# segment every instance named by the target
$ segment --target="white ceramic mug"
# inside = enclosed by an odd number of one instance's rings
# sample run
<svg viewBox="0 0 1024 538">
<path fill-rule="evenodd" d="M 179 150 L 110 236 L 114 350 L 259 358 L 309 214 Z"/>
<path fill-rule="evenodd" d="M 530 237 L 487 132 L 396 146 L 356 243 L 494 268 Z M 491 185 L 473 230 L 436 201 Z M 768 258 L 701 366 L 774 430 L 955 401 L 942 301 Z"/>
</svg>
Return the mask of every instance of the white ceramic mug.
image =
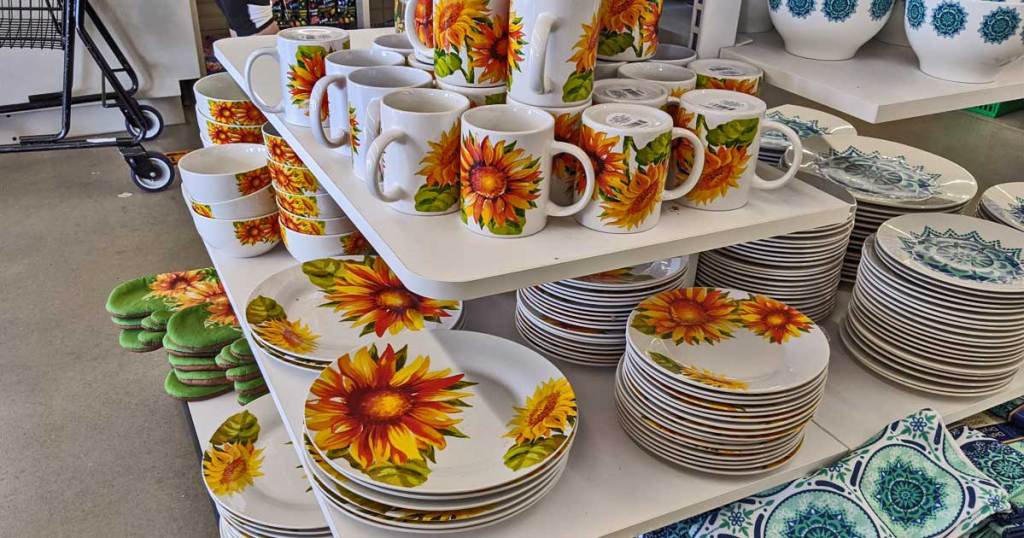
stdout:
<svg viewBox="0 0 1024 538">
<path fill-rule="evenodd" d="M 572 203 L 575 189 L 583 187 L 583 171 L 578 160 L 568 153 L 555 155 L 552 162 L 552 174 L 551 199 L 561 205 Z M 535 107 L 549 113 L 555 120 L 554 132 L 555 140 L 579 146 L 579 136 L 582 123 L 582 112 L 591 105 L 593 101 L 589 100 L 576 106 L 570 107 Z M 508 104 L 524 106 L 531 106 L 516 101 L 510 98 Z"/>
<path fill-rule="evenodd" d="M 678 97 L 671 97 L 668 90 L 656 82 L 640 80 L 613 78 L 596 81 L 594 89 L 593 100 L 595 104 L 620 103 L 644 105 L 665 110 L 670 102 L 678 106 Z"/>
<path fill-rule="evenodd" d="M 585 102 L 591 98 L 597 54 L 599 24 L 599 0 L 546 0 L 542 2 L 531 0 L 511 0 L 509 15 L 513 24 L 521 27 L 526 42 L 513 54 L 513 45 L 510 40 L 509 96 L 519 102 L 534 106 L 549 107 L 574 106 Z"/>
<path fill-rule="evenodd" d="M 433 215 L 450 213 L 458 210 L 459 192 L 460 116 L 471 105 L 465 96 L 450 91 L 420 88 L 393 91 L 379 99 L 381 133 L 367 149 L 365 177 L 370 191 L 374 196 L 399 212 L 416 215 Z"/>
<path fill-rule="evenodd" d="M 683 45 L 659 43 L 656 51 L 649 61 L 653 62 L 664 63 L 684 67 L 697 58 L 697 53 L 692 49 Z"/>
<path fill-rule="evenodd" d="M 415 58 L 423 63 L 432 65 L 434 61 L 433 21 L 432 17 L 433 7 L 433 0 L 408 0 L 405 5 L 404 18 L 406 35 L 414 49 Z"/>
<path fill-rule="evenodd" d="M 602 0 L 601 12 L 602 16 L 598 54 L 599 58 L 607 60 L 632 62 L 649 59 L 654 55 L 658 46 L 658 27 L 664 0 L 631 0 L 626 2 L 619 0 Z"/>
<path fill-rule="evenodd" d="M 683 204 L 694 208 L 712 210 L 732 210 L 748 204 L 751 189 L 770 190 L 781 188 L 796 175 L 801 163 L 802 147 L 800 137 L 792 129 L 781 123 L 765 119 L 766 105 L 762 100 L 746 94 L 724 90 L 695 90 L 686 93 L 681 99 L 679 112 L 687 128 L 699 137 L 705 157 L 703 171 L 697 184 L 686 196 Z M 794 146 L 794 161 L 779 179 L 767 181 L 756 174 L 756 162 L 762 135 L 769 130 L 779 132 Z M 676 154 L 677 164 L 687 171 L 693 146 L 686 145 Z"/>
<path fill-rule="evenodd" d="M 458 93 L 467 97 L 470 101 L 471 109 L 480 106 L 494 104 L 506 104 L 507 93 L 505 86 L 489 87 L 470 87 L 458 86 L 446 83 L 440 80 L 436 80 L 436 86 L 441 89 Z"/>
<path fill-rule="evenodd" d="M 696 89 L 714 89 L 734 91 L 754 96 L 758 95 L 760 83 L 763 77 L 763 70 L 756 66 L 740 61 L 714 58 L 693 61 L 686 66 L 697 74 Z"/>
<path fill-rule="evenodd" d="M 674 200 L 686 195 L 697 183 L 703 169 L 703 154 L 697 151 L 690 174 L 683 183 L 673 189 L 664 189 L 670 168 L 672 140 L 681 138 L 699 146 L 700 140 L 694 133 L 674 126 L 672 117 L 664 111 L 644 105 L 609 103 L 592 106 L 584 111 L 580 138 L 582 147 L 589 155 L 598 171 L 597 187 L 591 197 L 579 199 L 588 201 L 586 208 L 575 217 L 578 222 L 588 228 L 608 233 L 633 233 L 647 231 L 658 224 L 663 200 Z"/>
<path fill-rule="evenodd" d="M 506 50 L 510 53 L 522 47 L 522 31 L 509 23 L 509 0 L 474 0 L 470 1 L 434 0 L 432 12 L 435 76 L 440 81 L 459 86 L 477 87 L 502 86 L 506 84 L 509 65 Z"/>
<path fill-rule="evenodd" d="M 577 146 L 554 140 L 554 118 L 541 109 L 516 105 L 490 105 L 471 109 L 462 115 L 462 139 L 460 181 L 460 216 L 472 232 L 493 237 L 526 237 L 543 229 L 549 216 L 569 216 L 583 210 L 594 188 L 594 170 L 586 153 Z M 550 200 L 552 159 L 557 153 L 568 153 L 579 160 L 585 176 L 584 197 L 570 206 L 559 206 Z"/>
<path fill-rule="evenodd" d="M 329 86 L 339 86 L 346 91 L 348 102 L 347 116 L 349 125 L 348 142 L 352 154 L 353 170 L 357 177 L 363 178 L 366 168 L 366 149 L 379 132 L 379 116 L 371 114 L 371 108 L 379 112 L 379 99 L 388 93 L 397 89 L 420 87 L 429 87 L 432 82 L 431 74 L 409 66 L 374 66 L 356 69 L 344 77 L 325 78 L 317 83 L 313 93 L 322 96 Z M 328 148 L 330 141 L 324 137 L 317 141 Z"/>
<path fill-rule="evenodd" d="M 244 70 L 244 80 L 254 103 L 263 111 L 269 113 L 284 113 L 285 120 L 292 124 L 304 126 L 308 124 L 307 118 L 313 86 L 325 72 L 325 58 L 333 51 L 348 48 L 349 34 L 343 30 L 331 27 L 309 26 L 285 29 L 277 34 L 276 47 L 257 48 L 248 56 Z M 270 56 L 275 58 L 279 64 L 282 98 L 276 105 L 269 105 L 253 88 L 253 70 L 256 60 L 262 56 Z"/>
<path fill-rule="evenodd" d="M 638 62 L 624 64 L 618 69 L 619 77 L 623 78 L 649 81 L 657 83 L 669 91 L 670 97 L 679 98 L 686 92 L 695 88 L 697 81 L 697 74 L 689 69 L 676 65 L 654 62 Z"/>
<path fill-rule="evenodd" d="M 347 148 L 345 141 L 349 128 L 347 91 L 345 85 L 340 83 L 350 72 L 363 67 L 390 65 L 399 66 L 404 64 L 403 56 L 395 52 L 376 49 L 339 50 L 326 57 L 326 75 L 314 86 L 310 107 L 310 117 L 314 118 L 325 115 L 321 109 L 325 100 L 328 104 L 328 117 L 330 128 L 330 135 L 325 134 L 321 123 L 310 120 L 309 125 L 315 139 L 322 145 L 329 148 Z M 323 93 L 326 89 L 327 99 L 323 99 Z"/>
<path fill-rule="evenodd" d="M 397 33 L 378 36 L 373 41 L 372 49 L 399 53 L 403 56 L 414 52 L 413 45 L 404 33 Z"/>
</svg>

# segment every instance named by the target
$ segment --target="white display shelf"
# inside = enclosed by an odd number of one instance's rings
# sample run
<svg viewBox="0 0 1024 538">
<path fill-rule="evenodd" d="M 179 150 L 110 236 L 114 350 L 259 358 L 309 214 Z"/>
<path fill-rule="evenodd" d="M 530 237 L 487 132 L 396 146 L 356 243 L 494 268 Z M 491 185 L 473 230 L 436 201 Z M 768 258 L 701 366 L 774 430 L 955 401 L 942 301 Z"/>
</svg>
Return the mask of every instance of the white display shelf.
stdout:
<svg viewBox="0 0 1024 538">
<path fill-rule="evenodd" d="M 486 296 L 532 285 L 704 250 L 844 221 L 849 208 L 841 201 L 800 182 L 776 191 L 755 193 L 753 200 L 744 208 L 723 213 L 687 209 L 674 202 L 666 204 L 658 227 L 640 234 L 610 234 L 587 230 L 570 218 L 550 218 L 544 231 L 527 238 L 499 239 L 480 236 L 468 230 L 456 216 L 418 217 L 397 213 L 371 196 L 364 183 L 352 174 L 350 156 L 317 145 L 308 128 L 286 124 L 280 115 L 267 116 L 351 219 L 410 289 L 428 296 L 463 299 Z M 275 44 L 272 36 L 221 39 L 214 44 L 216 56 L 232 76 L 241 83 L 245 60 L 254 49 Z M 254 73 L 256 92 L 275 103 L 280 93 L 277 68 L 269 60 L 257 63 Z M 391 31 L 377 29 L 352 31 L 352 48 L 368 47 L 374 36 Z"/>
<path fill-rule="evenodd" d="M 983 84 L 956 83 L 928 76 L 918 69 L 916 56 L 911 48 L 870 41 L 862 47 L 854 58 L 844 61 L 823 61 L 807 59 L 786 53 L 781 36 L 775 32 L 739 35 L 736 42 L 751 39 L 752 43 L 720 49 L 720 57 L 744 61 L 762 67 L 769 84 L 872 123 L 878 123 L 932 114 L 1014 99 L 1024 98 L 1024 59 L 1005 68 L 996 82 Z"/>
</svg>

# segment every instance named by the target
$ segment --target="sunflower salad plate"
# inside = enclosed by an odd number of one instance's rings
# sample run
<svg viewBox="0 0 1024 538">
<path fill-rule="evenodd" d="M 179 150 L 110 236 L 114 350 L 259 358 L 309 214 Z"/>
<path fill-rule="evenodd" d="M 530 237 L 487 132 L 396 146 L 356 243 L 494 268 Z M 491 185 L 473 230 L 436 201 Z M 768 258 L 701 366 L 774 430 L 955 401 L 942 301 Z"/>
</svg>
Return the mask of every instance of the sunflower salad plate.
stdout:
<svg viewBox="0 0 1024 538">
<path fill-rule="evenodd" d="M 202 474 L 204 483 L 218 508 L 243 523 L 284 532 L 325 533 L 327 529 L 323 516 L 309 487 L 285 427 L 271 398 L 259 398 L 224 420 L 208 441 L 202 460 Z"/>
<path fill-rule="evenodd" d="M 367 255 L 318 259 L 296 265 L 270 276 L 256 287 L 247 302 L 246 317 L 255 337 L 263 346 L 294 358 L 327 364 L 352 348 L 385 336 L 428 329 L 454 329 L 462 318 L 462 301 L 427 298 L 408 290 L 379 256 Z"/>
<path fill-rule="evenodd" d="M 389 495 L 417 499 L 445 499 L 483 497 L 544 476 L 542 472 L 568 457 L 568 446 L 576 432 L 578 414 L 573 390 L 567 379 L 550 362 L 522 345 L 487 334 L 458 331 L 422 331 L 404 333 L 351 350 L 327 367 L 310 387 L 305 406 L 305 430 L 318 454 L 335 472 L 360 485 Z"/>
</svg>

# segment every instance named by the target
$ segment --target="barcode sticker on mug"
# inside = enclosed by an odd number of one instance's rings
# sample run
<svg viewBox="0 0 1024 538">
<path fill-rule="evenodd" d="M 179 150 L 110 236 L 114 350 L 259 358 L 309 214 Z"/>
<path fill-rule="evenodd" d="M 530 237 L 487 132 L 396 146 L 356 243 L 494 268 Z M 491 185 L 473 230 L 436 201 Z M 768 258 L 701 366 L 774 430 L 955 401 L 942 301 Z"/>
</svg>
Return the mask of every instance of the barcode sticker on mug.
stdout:
<svg viewBox="0 0 1024 538">
<path fill-rule="evenodd" d="M 607 95 L 615 99 L 622 100 L 629 100 L 646 99 L 650 97 L 646 90 L 634 88 L 609 88 L 605 91 Z"/>
<path fill-rule="evenodd" d="M 708 69 L 712 72 L 719 75 L 730 76 L 743 76 L 745 73 L 741 70 L 737 69 L 733 67 L 725 66 L 712 66 Z"/>
<path fill-rule="evenodd" d="M 707 102 L 707 107 L 719 110 L 733 111 L 745 108 L 744 103 L 727 99 L 726 99 Z"/>
<path fill-rule="evenodd" d="M 645 127 L 651 125 L 651 122 L 643 118 L 636 117 L 630 114 L 620 112 L 609 115 L 605 121 L 610 125 L 622 128 L 630 128 Z"/>
</svg>

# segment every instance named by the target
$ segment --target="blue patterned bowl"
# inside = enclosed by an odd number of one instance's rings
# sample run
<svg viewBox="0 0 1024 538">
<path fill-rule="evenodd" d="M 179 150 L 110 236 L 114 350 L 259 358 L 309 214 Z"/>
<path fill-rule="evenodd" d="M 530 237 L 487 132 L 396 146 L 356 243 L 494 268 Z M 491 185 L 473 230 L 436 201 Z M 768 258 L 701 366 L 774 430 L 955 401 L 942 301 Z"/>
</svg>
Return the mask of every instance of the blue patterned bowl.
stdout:
<svg viewBox="0 0 1024 538">
<path fill-rule="evenodd" d="M 981 0 L 906 0 L 905 29 L 910 44 L 918 58 L 921 71 L 936 78 L 959 82 L 985 83 L 994 81 L 1003 68 L 1024 55 L 1024 3 Z"/>
<path fill-rule="evenodd" d="M 823 60 L 844 60 L 853 57 L 859 48 L 879 32 L 891 15 L 894 0 L 768 0 L 770 18 L 783 39 L 787 52 L 801 57 Z"/>
</svg>

